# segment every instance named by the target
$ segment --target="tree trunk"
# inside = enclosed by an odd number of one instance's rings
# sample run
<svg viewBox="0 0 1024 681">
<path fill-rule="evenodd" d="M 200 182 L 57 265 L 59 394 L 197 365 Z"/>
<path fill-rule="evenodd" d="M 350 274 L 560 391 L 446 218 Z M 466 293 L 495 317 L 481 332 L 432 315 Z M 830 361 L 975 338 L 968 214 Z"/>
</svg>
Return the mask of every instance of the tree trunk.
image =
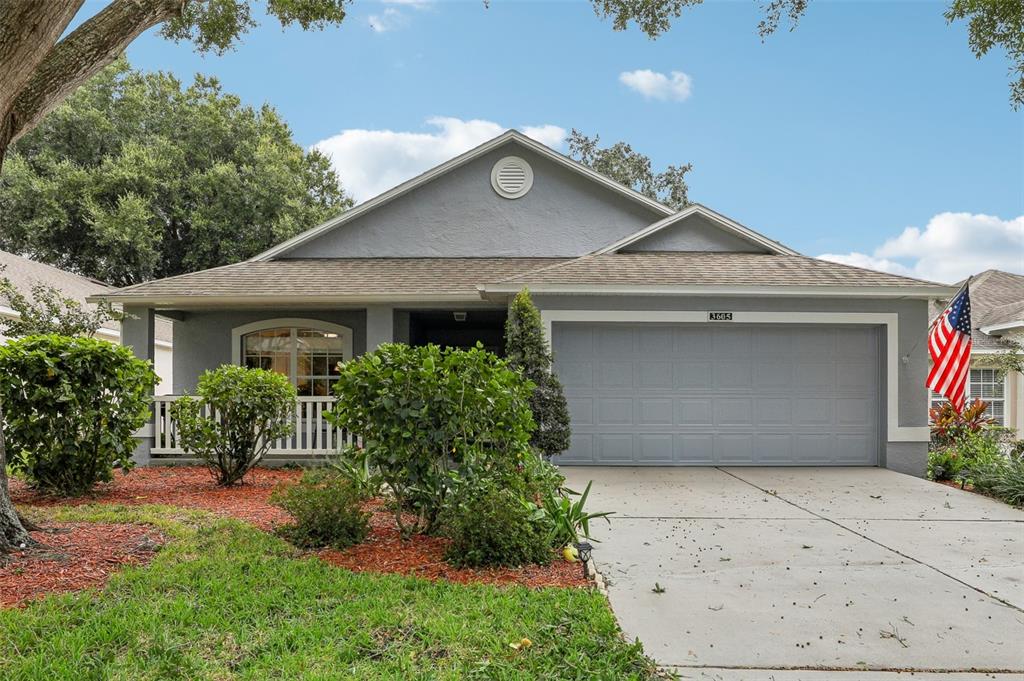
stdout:
<svg viewBox="0 0 1024 681">
<path fill-rule="evenodd" d="M 0 556 L 10 552 L 16 548 L 31 546 L 36 543 L 30 536 L 13 505 L 10 496 L 6 471 L 6 455 L 4 438 L 2 428 L 0 428 Z M 0 422 L 2 422 L 2 406 L 0 406 Z"/>
</svg>

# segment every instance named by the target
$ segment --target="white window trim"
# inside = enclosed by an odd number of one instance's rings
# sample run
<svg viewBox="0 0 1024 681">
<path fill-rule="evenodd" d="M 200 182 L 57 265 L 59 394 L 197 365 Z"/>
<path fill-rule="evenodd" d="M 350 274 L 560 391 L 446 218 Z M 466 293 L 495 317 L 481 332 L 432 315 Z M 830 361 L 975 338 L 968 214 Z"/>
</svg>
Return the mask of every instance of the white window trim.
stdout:
<svg viewBox="0 0 1024 681">
<path fill-rule="evenodd" d="M 699 323 L 724 325 L 741 323 L 770 324 L 790 323 L 799 324 L 846 324 L 879 325 L 884 326 L 886 342 L 885 373 L 886 377 L 887 442 L 928 442 L 930 429 L 926 426 L 900 426 L 899 421 L 899 370 L 900 362 L 898 340 L 899 315 L 895 313 L 846 313 L 734 311 L 732 322 L 708 322 L 708 311 L 671 311 L 541 310 L 541 319 L 549 345 L 552 339 L 552 323 L 557 322 Z"/>
<path fill-rule="evenodd" d="M 351 328 L 315 319 L 301 318 L 275 318 L 255 322 L 232 328 L 232 364 L 242 365 L 242 339 L 245 335 L 255 332 L 269 329 L 285 327 L 298 328 L 308 328 L 320 331 L 337 333 L 342 342 L 342 355 L 350 360 L 353 356 L 353 332 Z M 295 384 L 297 377 L 297 360 L 296 355 L 293 351 L 290 361 L 289 371 L 291 383 Z"/>
</svg>

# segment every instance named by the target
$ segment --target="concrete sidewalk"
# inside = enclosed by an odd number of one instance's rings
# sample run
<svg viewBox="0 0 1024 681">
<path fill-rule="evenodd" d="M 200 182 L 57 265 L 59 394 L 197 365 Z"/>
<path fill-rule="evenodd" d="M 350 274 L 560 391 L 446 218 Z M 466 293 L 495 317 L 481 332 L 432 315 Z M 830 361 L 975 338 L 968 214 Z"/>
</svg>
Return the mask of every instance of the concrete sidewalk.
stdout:
<svg viewBox="0 0 1024 681">
<path fill-rule="evenodd" d="M 649 655 L 689 679 L 840 679 L 882 681 L 902 671 L 937 673 L 943 679 L 1024 678 L 1024 513 L 989 499 L 881 468 L 565 468 L 570 487 L 581 488 L 594 479 L 589 509 L 616 511 L 611 525 L 595 524 L 595 562 L 607 579 L 612 606 L 628 638 L 639 637 Z"/>
</svg>

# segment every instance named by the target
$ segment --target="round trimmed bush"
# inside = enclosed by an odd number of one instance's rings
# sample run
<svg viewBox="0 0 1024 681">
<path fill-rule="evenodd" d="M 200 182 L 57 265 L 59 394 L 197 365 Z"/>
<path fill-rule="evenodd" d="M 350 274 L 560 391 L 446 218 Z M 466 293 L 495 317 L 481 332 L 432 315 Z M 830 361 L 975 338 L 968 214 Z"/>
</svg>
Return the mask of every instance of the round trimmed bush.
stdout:
<svg viewBox="0 0 1024 681">
<path fill-rule="evenodd" d="M 3 430 L 9 448 L 11 469 L 24 475 L 32 487 L 44 492 L 66 496 L 76 496 L 89 492 L 96 483 L 110 481 L 115 467 L 129 468 L 136 443 L 134 433 L 148 420 L 150 413 L 150 395 L 158 379 L 150 363 L 136 358 L 128 348 L 92 338 L 51 335 L 37 335 L 10 341 L 0 347 L 0 393 L 4 414 Z"/>
<path fill-rule="evenodd" d="M 446 509 L 443 524 L 445 534 L 451 541 L 445 555 L 447 561 L 458 567 L 520 566 L 526 564 L 548 564 L 553 552 L 547 535 L 541 526 L 532 520 L 531 511 L 516 494 L 493 483 L 485 483 L 471 488 L 460 490 L 460 500 Z"/>
</svg>

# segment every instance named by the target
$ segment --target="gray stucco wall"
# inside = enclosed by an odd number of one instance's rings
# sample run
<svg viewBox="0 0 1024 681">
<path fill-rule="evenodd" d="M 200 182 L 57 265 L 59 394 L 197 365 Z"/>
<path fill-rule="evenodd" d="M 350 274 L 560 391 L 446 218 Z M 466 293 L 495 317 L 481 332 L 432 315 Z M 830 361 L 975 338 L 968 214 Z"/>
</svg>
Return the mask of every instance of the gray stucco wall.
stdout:
<svg viewBox="0 0 1024 681">
<path fill-rule="evenodd" d="M 727 232 L 720 227 L 712 224 L 701 215 L 692 215 L 653 234 L 623 249 L 624 252 L 661 251 L 701 251 L 724 252 L 746 252 L 763 253 L 767 250 Z"/>
<path fill-rule="evenodd" d="M 313 310 L 277 309 L 272 308 L 259 310 L 187 312 L 183 321 L 176 321 L 174 325 L 173 392 L 178 395 L 185 391 L 194 392 L 198 378 L 202 372 L 232 362 L 232 329 L 250 323 L 277 318 L 303 318 L 323 321 L 350 327 L 353 332 L 353 352 L 358 355 L 366 350 L 366 310 Z"/>
<path fill-rule="evenodd" d="M 293 250 L 286 257 L 453 257 L 516 256 L 578 256 L 600 248 L 637 231 L 664 216 L 511 142 L 377 209 Z M 510 200 L 497 196 L 490 183 L 490 172 L 496 160 L 512 154 L 527 159 L 534 171 L 533 188 L 520 199 Z"/>
<path fill-rule="evenodd" d="M 898 368 L 899 394 L 898 417 L 900 426 L 927 426 L 927 394 L 924 384 L 927 372 L 927 347 L 923 340 L 927 332 L 928 312 L 926 300 L 873 300 L 782 298 L 650 297 L 602 296 L 556 296 L 534 295 L 535 304 L 541 309 L 612 310 L 690 310 L 790 312 L 876 312 L 897 313 L 899 317 L 898 353 L 901 358 Z M 881 465 L 912 475 L 925 476 L 927 460 L 927 442 L 886 442 L 881 453 Z M 885 394 L 883 389 L 880 407 L 886 414 Z M 883 337 L 883 358 L 886 350 Z"/>
</svg>

